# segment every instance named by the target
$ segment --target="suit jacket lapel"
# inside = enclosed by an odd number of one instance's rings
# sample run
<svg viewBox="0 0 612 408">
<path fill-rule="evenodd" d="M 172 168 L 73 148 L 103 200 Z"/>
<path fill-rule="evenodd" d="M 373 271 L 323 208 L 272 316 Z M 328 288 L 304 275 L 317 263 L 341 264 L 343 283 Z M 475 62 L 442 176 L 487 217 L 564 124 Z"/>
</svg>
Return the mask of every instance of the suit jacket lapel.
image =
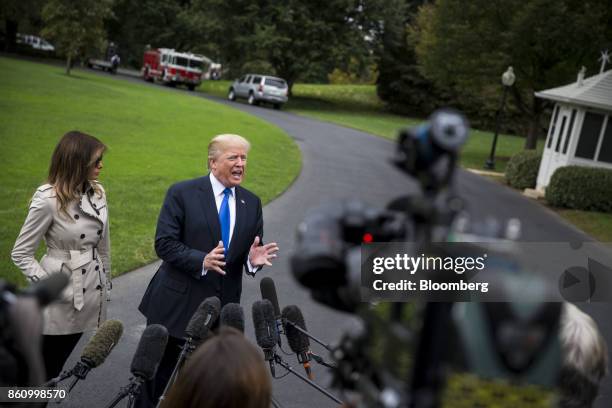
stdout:
<svg viewBox="0 0 612 408">
<path fill-rule="evenodd" d="M 213 239 L 214 247 L 221 239 L 221 230 L 218 213 L 216 208 L 215 199 L 209 176 L 205 176 L 203 181 L 201 184 L 199 194 L 201 205 L 205 215 L 205 219 L 208 225 L 210 233 Z"/>
<path fill-rule="evenodd" d="M 230 245 L 229 258 L 230 257 L 237 252 L 236 247 L 242 242 L 243 232 L 245 227 L 246 211 L 246 206 L 245 202 L 243 198 L 241 189 L 237 186 L 235 189 L 236 195 L 235 199 L 236 209 L 236 216 L 234 228 Z"/>
</svg>

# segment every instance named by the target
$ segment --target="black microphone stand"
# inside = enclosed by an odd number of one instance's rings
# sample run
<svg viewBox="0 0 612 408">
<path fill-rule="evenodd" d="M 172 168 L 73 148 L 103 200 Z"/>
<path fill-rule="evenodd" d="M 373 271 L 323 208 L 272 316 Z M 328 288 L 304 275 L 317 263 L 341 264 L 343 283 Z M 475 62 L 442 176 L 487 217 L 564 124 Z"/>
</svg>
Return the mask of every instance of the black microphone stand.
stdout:
<svg viewBox="0 0 612 408">
<path fill-rule="evenodd" d="M 337 368 L 337 366 L 331 363 L 326 362 L 322 357 L 317 354 L 316 354 L 311 351 L 308 352 L 308 353 L 312 358 L 315 362 L 328 368 L 332 368 L 333 369 Z"/>
<path fill-rule="evenodd" d="M 143 381 L 143 379 L 139 377 L 135 377 L 131 379 L 130 378 L 130 382 L 126 387 L 122 387 L 120 391 L 112 402 L 105 407 L 110 408 L 114 407 L 122 400 L 127 396 L 129 396 L 127 408 L 132 408 L 135 401 L 135 398 L 139 395 Z"/>
<path fill-rule="evenodd" d="M 319 391 L 335 402 L 341 405 L 344 403 L 326 390 L 317 384 L 301 374 L 297 372 L 277 354 L 274 354 L 274 361 L 281 366 L 304 381 L 305 382 Z"/>
<path fill-rule="evenodd" d="M 275 377 L 275 371 L 274 362 L 276 358 L 276 354 L 274 350 L 275 349 L 271 349 L 263 348 L 265 360 L 269 362 L 270 369 L 272 377 Z"/>
<path fill-rule="evenodd" d="M 293 322 L 287 319 L 283 319 L 284 323 L 291 325 L 295 329 L 302 333 L 314 341 L 322 346 L 327 350 L 331 352 L 332 350 L 330 346 L 319 339 Z M 331 368 L 336 368 L 336 366 L 327 362 L 321 357 L 311 351 L 306 352 L 312 357 L 315 362 L 326 367 Z"/>
<path fill-rule="evenodd" d="M 159 398 L 156 408 L 159 408 L 167 393 L 176 380 L 179 372 L 188 356 L 194 351 L 197 345 L 193 338 L 189 337 L 186 341 L 182 348 L 181 353 L 175 366 L 171 376 L 167 383 L 165 388 L 162 394 Z"/>
<path fill-rule="evenodd" d="M 73 369 L 63 371 L 60 375 L 46 382 L 41 386 L 45 387 L 49 387 L 53 388 L 57 387 L 58 383 L 65 380 L 73 375 Z"/>
<path fill-rule="evenodd" d="M 271 402 L 274 408 L 283 408 L 281 404 L 273 397 L 275 396 L 271 396 Z"/>
<path fill-rule="evenodd" d="M 290 325 L 295 329 L 304 334 L 311 339 L 322 346 L 327 350 L 331 352 L 332 351 L 330 346 L 317 338 L 293 322 L 287 319 L 282 319 L 285 323 Z"/>
<path fill-rule="evenodd" d="M 69 386 L 68 392 L 70 392 L 74 387 L 79 380 L 83 380 L 87 377 L 86 376 L 91 369 L 92 367 L 86 363 L 82 362 L 78 362 L 72 371 L 72 375 L 75 377 Z"/>
<path fill-rule="evenodd" d="M 69 392 L 72 390 L 76 384 L 80 379 L 84 379 L 89 371 L 93 368 L 86 363 L 79 361 L 74 367 L 69 370 L 65 370 L 58 376 L 48 381 L 41 386 L 46 387 L 57 387 L 58 383 L 63 381 L 73 376 L 77 377 L 71 382 L 68 391 Z"/>
</svg>

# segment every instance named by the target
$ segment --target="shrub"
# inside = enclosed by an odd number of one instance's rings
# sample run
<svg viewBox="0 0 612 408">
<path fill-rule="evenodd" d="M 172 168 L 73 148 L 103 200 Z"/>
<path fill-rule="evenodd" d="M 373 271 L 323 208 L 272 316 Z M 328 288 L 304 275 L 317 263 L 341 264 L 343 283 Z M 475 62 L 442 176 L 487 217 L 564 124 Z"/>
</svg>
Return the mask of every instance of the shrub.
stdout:
<svg viewBox="0 0 612 408">
<path fill-rule="evenodd" d="M 518 189 L 533 188 L 535 187 L 542 154 L 532 150 L 525 150 L 527 151 L 522 151 L 512 156 L 507 164 L 505 172 L 505 177 L 509 185 Z"/>
<path fill-rule="evenodd" d="M 612 212 L 612 170 L 608 169 L 578 166 L 566 166 L 557 169 L 553 175 L 546 189 L 546 199 L 552 206 L 584 210 L 608 212 Z"/>
</svg>

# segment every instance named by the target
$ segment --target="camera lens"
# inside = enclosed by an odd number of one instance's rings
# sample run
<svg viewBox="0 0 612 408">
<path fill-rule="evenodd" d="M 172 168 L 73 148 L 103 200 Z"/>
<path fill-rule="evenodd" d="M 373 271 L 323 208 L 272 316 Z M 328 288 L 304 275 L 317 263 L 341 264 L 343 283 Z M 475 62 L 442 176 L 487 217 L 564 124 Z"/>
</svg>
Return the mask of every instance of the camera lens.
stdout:
<svg viewBox="0 0 612 408">
<path fill-rule="evenodd" d="M 447 109 L 437 111 L 430 117 L 431 127 L 431 134 L 434 142 L 443 149 L 452 152 L 456 151 L 463 145 L 467 139 L 469 126 L 467 121 L 463 115 L 456 111 Z"/>
</svg>

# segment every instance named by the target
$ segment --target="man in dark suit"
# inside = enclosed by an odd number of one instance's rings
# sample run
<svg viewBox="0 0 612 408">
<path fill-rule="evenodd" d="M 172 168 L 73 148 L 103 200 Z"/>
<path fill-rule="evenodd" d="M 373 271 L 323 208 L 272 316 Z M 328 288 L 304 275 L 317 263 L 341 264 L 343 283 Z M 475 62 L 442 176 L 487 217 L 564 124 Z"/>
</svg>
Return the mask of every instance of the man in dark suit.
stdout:
<svg viewBox="0 0 612 408">
<path fill-rule="evenodd" d="M 251 145 L 245 139 L 237 135 L 218 135 L 208 145 L 208 166 L 211 172 L 207 176 L 174 184 L 167 192 L 158 220 L 155 243 L 156 252 L 163 262 L 150 283 L 138 308 L 147 319 L 147 324 L 162 324 L 169 330 L 170 338 L 155 379 L 147 383 L 137 402 L 137 406 L 146 407 L 155 406 L 164 389 L 176 363 L 183 343 L 187 324 L 201 302 L 207 297 L 218 296 L 223 306 L 229 302 L 240 303 L 243 267 L 252 276 L 264 265 L 270 265 L 278 250 L 277 243 L 262 244 L 263 222 L 261 201 L 257 196 L 240 186 L 245 174 L 247 154 Z"/>
</svg>

